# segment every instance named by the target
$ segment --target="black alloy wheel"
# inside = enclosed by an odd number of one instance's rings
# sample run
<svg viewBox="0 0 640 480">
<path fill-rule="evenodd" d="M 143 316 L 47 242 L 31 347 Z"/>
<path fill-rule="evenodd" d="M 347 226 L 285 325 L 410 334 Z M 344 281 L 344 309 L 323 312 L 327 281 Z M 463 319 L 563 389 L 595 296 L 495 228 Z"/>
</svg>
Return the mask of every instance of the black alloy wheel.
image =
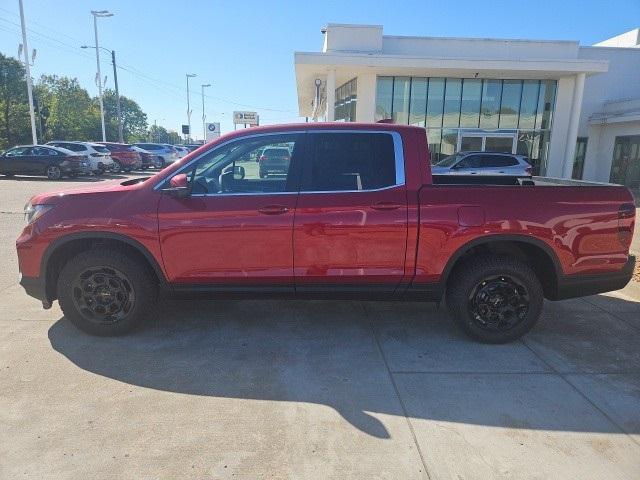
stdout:
<svg viewBox="0 0 640 480">
<path fill-rule="evenodd" d="M 77 309 L 86 319 L 94 323 L 103 324 L 115 323 L 123 319 L 133 309 L 135 302 L 135 292 L 130 279 L 122 272 L 114 268 L 106 266 L 98 266 L 86 269 L 77 276 L 72 286 L 72 298 Z"/>
<path fill-rule="evenodd" d="M 515 279 L 505 275 L 500 275 L 487 278 L 478 283 L 469 297 L 468 307 L 472 318 L 478 327 L 491 331 L 507 331 L 526 319 L 530 305 L 530 298 L 526 287 Z"/>
</svg>

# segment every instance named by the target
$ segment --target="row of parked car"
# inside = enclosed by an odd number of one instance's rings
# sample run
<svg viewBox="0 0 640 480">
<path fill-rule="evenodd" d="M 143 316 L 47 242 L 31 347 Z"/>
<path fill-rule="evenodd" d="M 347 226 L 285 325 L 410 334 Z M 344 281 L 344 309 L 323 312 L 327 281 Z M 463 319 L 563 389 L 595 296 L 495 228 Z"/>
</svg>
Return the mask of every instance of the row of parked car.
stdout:
<svg viewBox="0 0 640 480">
<path fill-rule="evenodd" d="M 57 180 L 65 176 L 72 177 L 83 175 L 101 175 L 107 172 L 119 173 L 152 168 L 161 169 L 183 157 L 201 145 L 174 145 L 155 143 L 141 143 L 129 144 L 106 142 L 52 141 L 42 145 L 15 146 L 0 155 L 0 174 L 8 176 L 19 175 L 44 175 L 53 180 Z"/>
</svg>

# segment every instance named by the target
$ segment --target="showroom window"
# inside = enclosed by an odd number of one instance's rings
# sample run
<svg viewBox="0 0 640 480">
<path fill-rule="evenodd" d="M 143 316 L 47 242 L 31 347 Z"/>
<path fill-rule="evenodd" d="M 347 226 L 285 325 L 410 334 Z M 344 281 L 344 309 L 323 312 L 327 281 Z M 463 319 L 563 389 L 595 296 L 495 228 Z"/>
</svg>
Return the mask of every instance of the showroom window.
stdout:
<svg viewBox="0 0 640 480">
<path fill-rule="evenodd" d="M 530 157 L 535 175 L 545 173 L 557 84 L 555 80 L 525 80 L 379 76 L 377 80 L 376 107 L 375 120 L 391 119 L 396 123 L 424 126 L 427 130 L 427 136 L 432 162 L 436 162 L 442 158 L 455 152 L 463 146 L 475 146 L 484 145 L 485 150 L 496 144 L 501 152 L 512 143 L 514 152 Z M 473 132 L 473 138 L 462 134 Z M 484 142 L 479 134 L 487 136 Z M 492 137 L 491 133 L 503 135 Z M 511 140 L 504 135 L 511 135 Z"/>
<path fill-rule="evenodd" d="M 587 137 L 578 137 L 577 139 L 573 165 L 572 178 L 579 180 L 583 178 L 584 163 L 585 159 L 588 139 Z"/>
<path fill-rule="evenodd" d="M 615 138 L 612 164 L 610 178 L 610 182 L 621 184 L 636 189 L 640 188 L 640 135 L 635 135 L 631 136 L 619 136 Z"/>
<path fill-rule="evenodd" d="M 357 78 L 354 78 L 336 89 L 335 94 L 335 111 L 334 109 L 335 120 L 340 121 L 354 122 L 356 118 L 357 90 Z"/>
</svg>

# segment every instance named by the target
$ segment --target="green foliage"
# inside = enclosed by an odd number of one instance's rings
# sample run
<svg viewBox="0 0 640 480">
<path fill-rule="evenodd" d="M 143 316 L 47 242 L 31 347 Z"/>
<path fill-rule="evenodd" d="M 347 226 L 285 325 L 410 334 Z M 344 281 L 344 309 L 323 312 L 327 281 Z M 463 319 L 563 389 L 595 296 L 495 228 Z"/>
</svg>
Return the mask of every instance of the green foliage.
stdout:
<svg viewBox="0 0 640 480">
<path fill-rule="evenodd" d="M 148 141 L 156 143 L 177 144 L 181 143 L 181 139 L 180 135 L 176 132 L 172 130 L 168 130 L 161 126 L 152 125 L 149 129 L 147 137 L 144 141 Z"/>
<path fill-rule="evenodd" d="M 53 75 L 43 75 L 36 86 L 35 90 L 40 109 L 42 129 L 41 142 L 53 140 L 66 140 L 89 141 L 101 139 L 100 113 L 98 102 L 90 97 L 87 91 L 80 86 L 77 80 Z"/>
<path fill-rule="evenodd" d="M 25 70 L 22 64 L 14 58 L 8 57 L 0 53 L 0 149 L 5 149 L 14 145 L 31 143 L 31 135 Z"/>
<path fill-rule="evenodd" d="M 91 96 L 79 83 L 76 78 L 52 75 L 43 75 L 34 87 L 34 101 L 39 143 L 43 143 L 52 140 L 96 141 L 102 139 L 99 99 Z M 22 64 L 17 60 L 0 53 L 0 151 L 19 144 L 31 144 L 31 134 L 25 70 Z M 182 140 L 176 132 L 157 127 L 157 131 L 147 129 L 147 116 L 135 101 L 125 96 L 120 96 L 123 124 L 123 134 L 125 142 L 148 141 L 149 139 L 165 143 L 178 143 Z M 108 141 L 118 141 L 117 101 L 114 90 L 103 91 L 103 100 L 105 115 L 105 128 Z"/>
<path fill-rule="evenodd" d="M 123 122 L 123 136 L 125 142 L 133 142 L 135 138 L 145 137 L 147 130 L 147 116 L 136 102 L 126 97 L 121 95 L 120 99 Z M 103 101 L 105 113 L 105 124 L 107 139 L 109 141 L 118 141 L 117 101 L 115 91 L 108 89 L 103 92 Z"/>
</svg>

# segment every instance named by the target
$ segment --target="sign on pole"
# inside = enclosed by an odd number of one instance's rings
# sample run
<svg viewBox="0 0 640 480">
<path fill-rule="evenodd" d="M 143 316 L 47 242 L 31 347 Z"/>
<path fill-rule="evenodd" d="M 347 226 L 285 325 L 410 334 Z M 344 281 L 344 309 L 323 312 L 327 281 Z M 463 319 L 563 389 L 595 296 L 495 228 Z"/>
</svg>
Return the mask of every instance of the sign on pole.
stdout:
<svg viewBox="0 0 640 480">
<path fill-rule="evenodd" d="M 182 134 L 187 135 L 191 134 L 190 133 L 189 129 L 189 125 L 184 125 L 183 123 L 182 128 Z"/>
<path fill-rule="evenodd" d="M 221 133 L 220 132 L 220 123 L 218 122 L 214 122 L 212 123 L 206 123 L 206 137 L 205 141 L 208 142 L 216 138 L 220 137 Z"/>
<path fill-rule="evenodd" d="M 259 117 L 256 112 L 242 111 L 233 111 L 233 123 L 237 125 L 238 124 L 251 125 L 259 125 Z"/>
</svg>

